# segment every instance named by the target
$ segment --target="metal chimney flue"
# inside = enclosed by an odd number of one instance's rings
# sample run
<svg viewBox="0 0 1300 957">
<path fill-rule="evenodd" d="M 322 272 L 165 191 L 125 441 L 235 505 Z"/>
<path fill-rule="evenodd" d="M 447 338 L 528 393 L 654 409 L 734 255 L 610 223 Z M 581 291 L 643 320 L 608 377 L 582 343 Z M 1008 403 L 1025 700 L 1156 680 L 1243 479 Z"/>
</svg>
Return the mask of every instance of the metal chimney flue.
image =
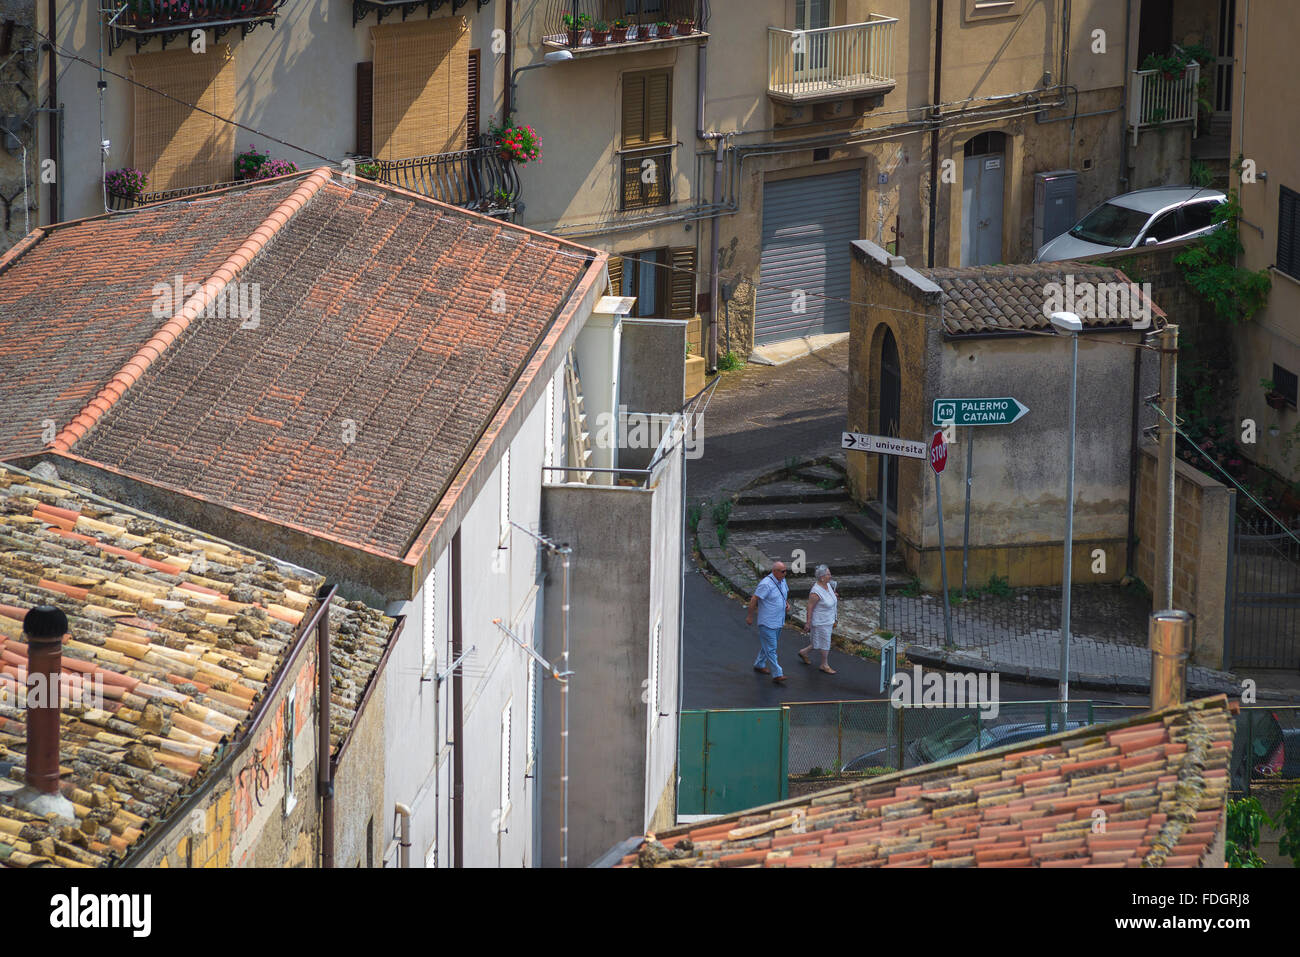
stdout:
<svg viewBox="0 0 1300 957">
<path fill-rule="evenodd" d="M 61 653 L 63 641 L 68 632 L 68 620 L 63 611 L 54 606 L 38 606 L 29 610 L 22 623 L 27 649 L 26 756 L 25 787 L 11 796 L 13 803 L 41 816 L 53 813 L 66 820 L 76 822 L 73 805 L 59 793 L 60 776 Z"/>
<path fill-rule="evenodd" d="M 1152 656 L 1151 669 L 1151 710 L 1156 711 L 1183 703 L 1186 695 L 1186 668 L 1192 644 L 1194 616 L 1186 611 L 1165 610 L 1151 614 L 1149 629 L 1149 644 Z"/>
</svg>

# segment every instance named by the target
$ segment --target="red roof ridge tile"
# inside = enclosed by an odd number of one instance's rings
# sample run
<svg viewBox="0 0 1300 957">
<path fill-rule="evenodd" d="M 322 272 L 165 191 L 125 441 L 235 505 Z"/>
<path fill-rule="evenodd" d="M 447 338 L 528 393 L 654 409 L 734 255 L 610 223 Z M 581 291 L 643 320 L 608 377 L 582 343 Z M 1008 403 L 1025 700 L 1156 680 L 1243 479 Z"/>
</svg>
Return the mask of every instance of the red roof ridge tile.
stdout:
<svg viewBox="0 0 1300 957">
<path fill-rule="evenodd" d="M 220 295 L 239 272 L 269 241 L 315 194 L 332 177 L 329 168 L 322 167 L 311 174 L 282 202 L 185 303 L 177 315 L 167 321 L 137 351 L 70 423 L 55 438 L 49 448 L 67 453 L 77 441 L 84 437 L 102 416 L 139 378 L 145 371 L 186 329 L 195 317 Z M 0 262 L 0 270 L 23 243 L 19 242 Z"/>
</svg>

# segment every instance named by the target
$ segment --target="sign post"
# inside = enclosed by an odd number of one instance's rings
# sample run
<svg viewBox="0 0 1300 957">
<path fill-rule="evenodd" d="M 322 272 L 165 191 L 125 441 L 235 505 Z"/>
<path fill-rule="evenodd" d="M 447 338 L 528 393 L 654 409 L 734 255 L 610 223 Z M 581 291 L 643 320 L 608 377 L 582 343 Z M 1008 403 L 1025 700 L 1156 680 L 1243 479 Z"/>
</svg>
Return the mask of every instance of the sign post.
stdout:
<svg viewBox="0 0 1300 957">
<path fill-rule="evenodd" d="M 928 454 L 926 444 L 922 442 L 844 431 L 842 435 L 842 447 L 847 450 L 857 450 L 886 455 L 898 455 L 916 458 L 926 458 Z M 888 515 L 888 465 L 882 461 L 882 492 L 880 505 L 881 523 L 879 607 L 879 627 L 883 630 L 885 626 L 886 588 L 886 563 Z"/>
<path fill-rule="evenodd" d="M 936 431 L 929 442 L 929 462 L 935 477 L 935 482 L 937 506 L 944 616 L 945 646 L 949 649 L 953 648 L 948 583 L 946 565 L 946 552 L 944 534 L 940 474 L 945 469 L 947 458 L 947 448 L 942 431 Z"/>
<path fill-rule="evenodd" d="M 1017 421 L 1030 410 L 1014 397 L 975 398 L 943 398 L 934 400 L 932 408 L 932 424 L 936 426 L 958 425 L 963 426 L 998 425 L 1008 425 Z M 973 433 L 968 433 L 962 563 L 962 599 L 967 597 L 970 511 L 973 471 Z"/>
<path fill-rule="evenodd" d="M 880 648 L 881 657 L 879 693 L 883 695 L 888 693 L 892 700 L 892 682 L 896 670 L 897 636 L 891 638 Z M 891 749 L 894 738 L 894 731 L 895 709 L 891 704 L 887 712 L 886 747 Z M 903 757 L 901 750 L 899 754 L 900 768 Z"/>
</svg>

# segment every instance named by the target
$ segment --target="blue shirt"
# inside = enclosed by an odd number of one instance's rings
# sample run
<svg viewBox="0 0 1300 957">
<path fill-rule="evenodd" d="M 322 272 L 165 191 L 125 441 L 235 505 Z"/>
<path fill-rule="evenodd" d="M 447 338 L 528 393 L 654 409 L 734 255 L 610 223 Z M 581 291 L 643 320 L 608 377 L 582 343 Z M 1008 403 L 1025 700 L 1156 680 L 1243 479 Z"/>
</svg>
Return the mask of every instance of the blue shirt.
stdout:
<svg viewBox="0 0 1300 957">
<path fill-rule="evenodd" d="M 786 614 L 786 604 L 788 596 L 788 584 L 783 580 L 778 582 L 773 575 L 769 574 L 756 587 L 754 594 L 758 599 L 757 616 L 757 625 L 780 628 L 784 625 Z"/>
</svg>

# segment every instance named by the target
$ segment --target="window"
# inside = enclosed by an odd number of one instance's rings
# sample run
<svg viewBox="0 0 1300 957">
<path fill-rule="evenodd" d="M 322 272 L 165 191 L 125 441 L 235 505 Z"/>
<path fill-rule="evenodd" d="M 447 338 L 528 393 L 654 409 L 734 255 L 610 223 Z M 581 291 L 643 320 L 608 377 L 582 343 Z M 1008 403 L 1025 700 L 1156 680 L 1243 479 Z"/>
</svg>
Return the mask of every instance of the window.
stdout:
<svg viewBox="0 0 1300 957">
<path fill-rule="evenodd" d="M 283 705 L 284 720 L 284 759 L 285 783 L 284 814 L 290 814 L 296 805 L 297 799 L 294 791 L 295 775 L 294 760 L 295 756 L 296 716 L 296 692 L 297 688 L 296 684 L 290 686 Z"/>
<path fill-rule="evenodd" d="M 1144 237 L 1143 242 L 1153 239 L 1162 242 L 1175 238 L 1182 234 L 1180 211 L 1175 209 L 1158 216 L 1147 230 Z"/>
<path fill-rule="evenodd" d="M 626 18 L 633 18 L 642 23 L 653 23 L 666 18 L 664 13 L 666 0 L 623 0 L 623 10 Z"/>
<path fill-rule="evenodd" d="M 1274 390 L 1285 397 L 1288 405 L 1292 410 L 1297 408 L 1297 374 L 1277 365 L 1273 364 L 1273 376 Z"/>
<path fill-rule="evenodd" d="M 1300 279 L 1300 194 L 1282 186 L 1280 192 L 1278 232 L 1277 268 L 1293 278 Z"/>
<path fill-rule="evenodd" d="M 656 71 L 643 73 L 630 73 L 623 76 L 621 174 L 622 209 L 630 209 L 665 205 L 670 202 L 672 149 L 671 142 L 671 71 Z"/>
<path fill-rule="evenodd" d="M 695 297 L 697 259 L 694 247 L 672 247 L 637 251 L 610 257 L 608 268 L 614 295 L 637 297 L 630 316 L 646 318 L 692 319 L 697 313 Z"/>
<path fill-rule="evenodd" d="M 209 114 L 190 109 L 186 104 L 193 104 L 220 117 L 231 116 L 235 111 L 235 80 L 233 60 L 228 45 L 221 44 L 200 55 L 185 49 L 131 56 L 130 73 L 133 82 L 133 165 L 147 175 L 150 191 L 230 182 L 234 176 L 235 127 Z"/>
<path fill-rule="evenodd" d="M 1188 234 L 1208 228 L 1213 224 L 1213 216 L 1219 205 L 1218 201 L 1198 202 L 1185 205 L 1182 210 L 1182 234 Z"/>
<path fill-rule="evenodd" d="M 813 31 L 831 27 L 831 8 L 830 0 L 795 0 L 795 29 L 799 31 Z M 807 53 L 807 60 L 802 52 L 795 52 L 794 69 L 797 74 L 809 68 L 820 69 L 826 67 L 830 38 L 828 34 L 814 34 L 810 36 L 804 36 L 804 49 Z"/>
<path fill-rule="evenodd" d="M 500 769 L 500 793 L 499 797 L 500 823 L 501 830 L 505 829 L 504 825 L 505 819 L 510 809 L 511 783 L 510 777 L 511 767 L 510 757 L 511 751 L 511 719 L 512 701 L 508 701 L 501 714 Z"/>
<path fill-rule="evenodd" d="M 500 511 L 499 548 L 508 548 L 510 535 L 510 449 L 507 448 L 502 457 L 499 470 L 500 482 L 499 494 L 500 498 Z"/>
<path fill-rule="evenodd" d="M 467 93 L 470 89 L 470 62 L 468 19 L 454 16 L 371 27 L 373 72 L 371 113 L 373 156 L 387 161 L 466 149 L 469 131 Z"/>
<path fill-rule="evenodd" d="M 1022 0 L 966 0 L 966 20 L 980 20 L 1019 15 Z"/>
</svg>

